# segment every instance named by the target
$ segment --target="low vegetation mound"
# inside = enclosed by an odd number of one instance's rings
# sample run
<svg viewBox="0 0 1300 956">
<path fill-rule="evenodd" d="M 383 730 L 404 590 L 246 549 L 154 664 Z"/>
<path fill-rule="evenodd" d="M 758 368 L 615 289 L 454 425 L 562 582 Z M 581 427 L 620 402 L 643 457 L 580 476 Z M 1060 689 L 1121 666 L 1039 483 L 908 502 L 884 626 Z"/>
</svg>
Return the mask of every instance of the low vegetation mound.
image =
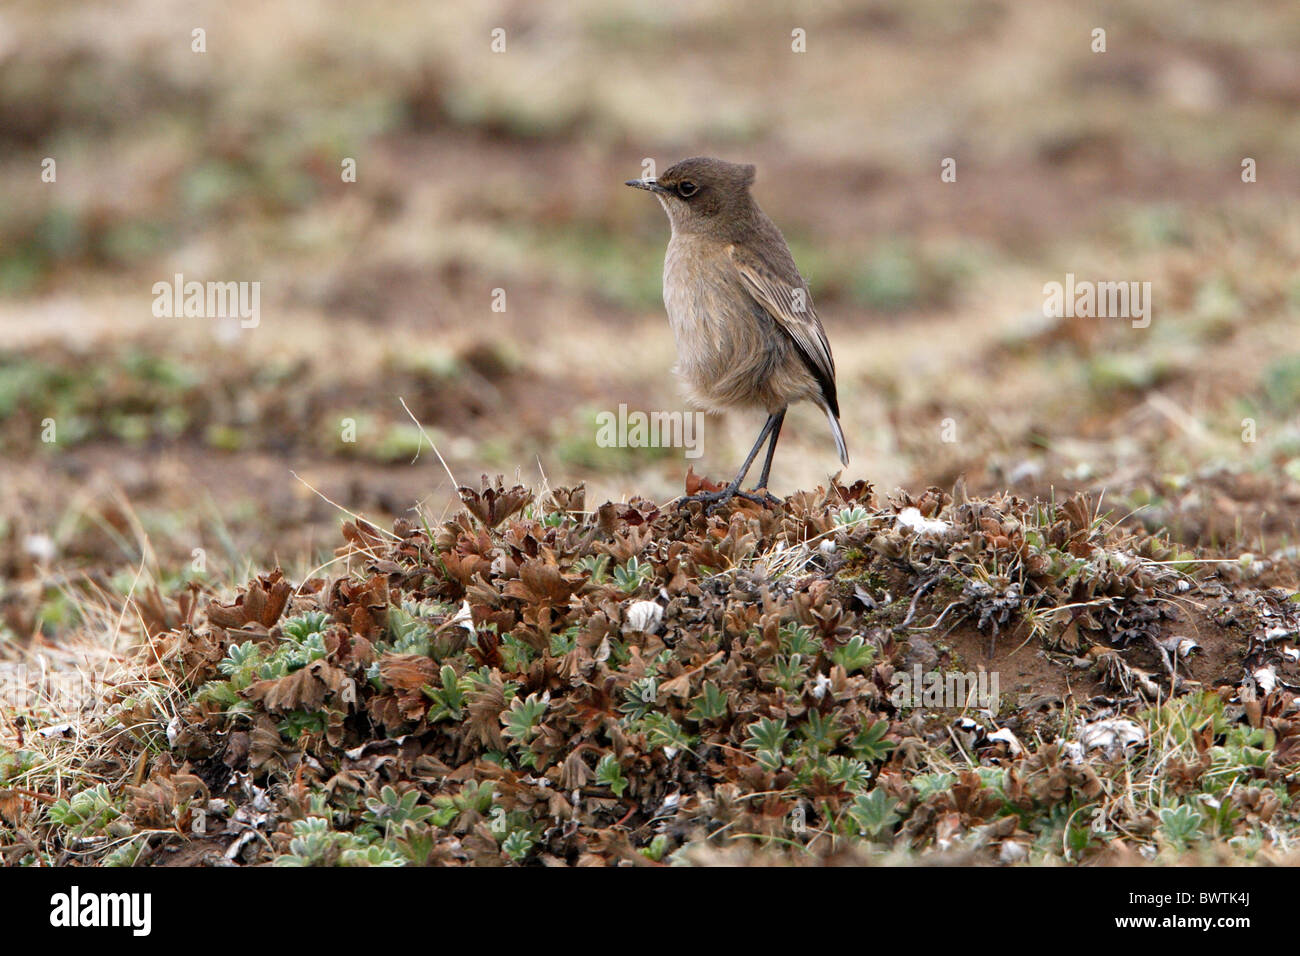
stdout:
<svg viewBox="0 0 1300 956">
<path fill-rule="evenodd" d="M 588 512 L 581 487 L 543 493 L 487 481 L 459 492 L 465 509 L 441 524 L 401 519 L 390 532 L 350 520 L 330 572 L 292 583 L 280 570 L 258 576 L 231 602 L 159 602 L 141 612 L 150 635 L 140 654 L 141 679 L 123 685 L 90 738 L 100 782 L 68 794 L 48 768 L 72 741 L 37 733 L 0 763 L 1 810 L 14 826 L 9 861 L 303 865 L 496 864 L 595 865 L 766 860 L 1131 862 L 1199 857 L 1270 860 L 1282 854 L 1295 829 L 1300 743 L 1294 691 L 1300 607 L 1287 590 L 1269 586 L 1278 569 L 1267 560 L 1201 561 L 1160 537 L 1109 522 L 1084 495 L 1059 504 L 928 491 L 879 501 L 865 482 L 794 494 L 775 507 L 736 499 L 711 513 L 700 504 L 606 503 Z"/>
</svg>

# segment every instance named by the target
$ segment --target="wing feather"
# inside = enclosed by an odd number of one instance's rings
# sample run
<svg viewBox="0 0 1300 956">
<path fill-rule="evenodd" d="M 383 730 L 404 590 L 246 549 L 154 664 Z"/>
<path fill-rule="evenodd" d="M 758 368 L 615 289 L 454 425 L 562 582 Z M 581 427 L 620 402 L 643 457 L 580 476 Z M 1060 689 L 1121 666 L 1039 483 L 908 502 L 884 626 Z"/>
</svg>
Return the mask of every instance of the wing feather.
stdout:
<svg viewBox="0 0 1300 956">
<path fill-rule="evenodd" d="M 829 344 L 820 320 L 817 316 L 806 284 L 791 261 L 774 266 L 765 261 L 758 255 L 734 244 L 728 247 L 728 252 L 746 289 L 794 343 L 820 386 L 829 409 L 838 417 L 839 411 L 835 382 L 835 367 Z"/>
</svg>

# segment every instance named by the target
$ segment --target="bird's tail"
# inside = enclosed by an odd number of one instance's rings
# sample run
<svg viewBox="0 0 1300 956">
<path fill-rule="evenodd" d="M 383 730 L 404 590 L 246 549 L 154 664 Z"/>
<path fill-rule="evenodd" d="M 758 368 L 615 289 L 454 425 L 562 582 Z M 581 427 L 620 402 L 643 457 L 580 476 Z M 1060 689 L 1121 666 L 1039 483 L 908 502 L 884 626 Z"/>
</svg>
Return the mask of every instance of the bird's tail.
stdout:
<svg viewBox="0 0 1300 956">
<path fill-rule="evenodd" d="M 826 410 L 832 433 L 841 462 L 844 466 L 848 466 L 849 462 L 849 457 L 842 428 L 838 418 L 833 411 L 828 408 Z"/>
</svg>

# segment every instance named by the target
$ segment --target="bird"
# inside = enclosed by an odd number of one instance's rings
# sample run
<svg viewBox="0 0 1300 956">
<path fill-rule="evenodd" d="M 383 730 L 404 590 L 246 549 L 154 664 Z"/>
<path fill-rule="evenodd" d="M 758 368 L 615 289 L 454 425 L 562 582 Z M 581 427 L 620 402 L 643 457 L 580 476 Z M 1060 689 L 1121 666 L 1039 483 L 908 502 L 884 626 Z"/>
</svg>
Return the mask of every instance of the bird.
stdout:
<svg viewBox="0 0 1300 956">
<path fill-rule="evenodd" d="M 672 165 L 659 176 L 627 180 L 626 185 L 651 192 L 666 212 L 671 228 L 663 270 L 663 298 L 679 356 L 674 371 L 685 384 L 688 399 L 703 410 L 716 413 L 728 409 L 766 411 L 768 418 L 734 480 L 722 489 L 685 497 L 682 501 L 700 500 L 714 507 L 736 495 L 760 503 L 777 501 L 767 490 L 774 454 L 789 405 L 810 400 L 826 413 L 841 464 L 849 465 L 836 387 L 834 358 L 807 284 L 798 269 L 781 231 L 750 196 L 757 167 L 708 157 L 692 157 Z M 740 489 L 764 442 L 768 447 L 759 480 L 752 493 Z"/>
</svg>

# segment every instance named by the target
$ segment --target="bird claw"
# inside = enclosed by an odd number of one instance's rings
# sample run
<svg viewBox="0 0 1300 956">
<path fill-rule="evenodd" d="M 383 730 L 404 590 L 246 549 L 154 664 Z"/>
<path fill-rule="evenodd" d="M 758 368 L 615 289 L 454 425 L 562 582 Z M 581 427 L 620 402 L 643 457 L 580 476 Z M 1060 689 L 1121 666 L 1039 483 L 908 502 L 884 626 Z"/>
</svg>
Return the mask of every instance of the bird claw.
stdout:
<svg viewBox="0 0 1300 956">
<path fill-rule="evenodd" d="M 734 486 L 728 486 L 717 491 L 699 493 L 678 499 L 678 507 L 681 508 L 692 502 L 705 504 L 705 513 L 710 515 L 732 498 L 739 497 L 764 507 L 779 506 L 782 502 L 764 489 L 748 492 Z"/>
<path fill-rule="evenodd" d="M 752 489 L 752 496 L 750 500 L 761 499 L 762 502 L 773 507 L 780 507 L 784 504 L 783 500 L 772 494 L 764 487 Z"/>
</svg>

